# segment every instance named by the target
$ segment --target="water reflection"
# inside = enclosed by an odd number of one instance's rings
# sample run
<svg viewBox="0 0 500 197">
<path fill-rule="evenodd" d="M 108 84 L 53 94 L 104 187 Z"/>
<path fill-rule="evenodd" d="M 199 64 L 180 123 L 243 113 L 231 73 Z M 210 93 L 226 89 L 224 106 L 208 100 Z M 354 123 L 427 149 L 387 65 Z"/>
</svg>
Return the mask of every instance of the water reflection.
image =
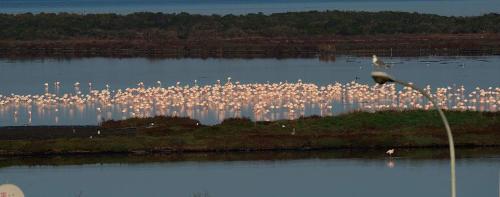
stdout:
<svg viewBox="0 0 500 197">
<path fill-rule="evenodd" d="M 389 168 L 394 168 L 396 164 L 394 160 L 391 158 L 386 162 L 386 166 Z"/>
<path fill-rule="evenodd" d="M 123 119 L 133 117 L 170 116 L 186 116 L 197 119 L 206 124 L 218 123 L 227 118 L 249 117 L 259 121 L 270 121 L 280 119 L 295 119 L 299 117 L 313 115 L 327 116 L 352 111 L 367 111 L 371 112 L 383 110 L 427 110 L 432 109 L 432 104 L 416 91 L 406 87 L 398 90 L 394 84 L 376 85 L 369 85 L 352 82 L 345 84 L 338 83 L 321 86 L 310 83 L 304 83 L 300 80 L 295 83 L 286 82 L 242 84 L 238 81 L 233 82 L 230 77 L 224 82 L 218 80 L 216 84 L 201 86 L 195 84 L 191 85 L 183 85 L 178 81 L 175 86 L 162 87 L 161 82 L 155 87 L 146 87 L 142 81 L 135 87 L 114 90 L 108 85 L 103 90 L 93 90 L 90 85 L 85 95 L 80 88 L 80 83 L 74 83 L 74 93 L 62 93 L 57 90 L 63 84 L 55 82 L 55 92 L 51 92 L 46 88 L 45 94 L 39 95 L 0 95 L 0 117 L 5 120 L 12 118 L 14 124 L 34 124 L 41 124 L 46 117 L 55 119 L 48 124 L 59 124 L 60 117 L 71 119 L 88 116 L 96 117 L 94 124 L 107 119 Z M 472 91 L 467 91 L 463 86 L 455 87 L 440 87 L 433 89 L 427 85 L 424 90 L 433 96 L 442 109 L 451 110 L 488 111 L 497 112 L 500 108 L 500 87 L 476 88 Z"/>
<path fill-rule="evenodd" d="M 183 153 L 161 154 L 113 154 L 79 155 L 49 156 L 17 157 L 0 157 L 0 168 L 15 166 L 48 166 L 71 165 L 102 164 L 129 164 L 152 163 L 198 162 L 214 162 L 233 161 L 237 162 L 246 161 L 283 161 L 298 160 L 317 159 L 321 160 L 334 159 L 356 159 L 368 161 L 380 161 L 385 166 L 389 166 L 391 162 L 395 165 L 398 162 L 403 162 L 408 159 L 415 160 L 443 160 L 444 164 L 449 158 L 449 154 L 448 149 L 420 148 L 418 149 L 398 149 L 398 157 L 392 158 L 388 157 L 382 149 L 341 149 L 317 151 L 274 151 L 252 152 L 199 153 Z M 457 158 L 465 159 L 484 158 L 496 158 L 500 156 L 500 150 L 496 148 L 457 148 Z"/>
<path fill-rule="evenodd" d="M 388 169 L 384 151 L 353 151 L 343 150 L 316 152 L 282 152 L 219 154 L 171 155 L 147 156 L 127 156 L 111 155 L 84 157 L 65 157 L 31 158 L 0 160 L 0 182 L 6 181 L 20 186 L 28 196 L 74 196 L 80 194 L 88 196 L 189 196 L 200 191 L 205 191 L 212 196 L 307 196 L 311 194 L 323 196 L 407 196 L 412 197 L 423 196 L 449 196 L 448 184 L 449 162 L 439 155 L 447 156 L 447 149 L 422 150 L 424 151 L 399 151 L 403 158 L 397 158 L 397 167 Z M 498 154 L 484 154 L 489 151 L 468 149 L 458 151 L 459 156 L 457 167 L 459 184 L 458 193 L 465 196 L 494 196 L 497 191 L 497 175 L 499 164 Z M 474 153 L 484 153 L 470 157 Z"/>
<path fill-rule="evenodd" d="M 151 60 L 140 58 L 117 59 L 109 58 L 90 58 L 63 60 L 46 59 L 33 61 L 9 60 L 0 60 L 0 100 L 0 125 L 22 125 L 26 124 L 39 125 L 61 124 L 66 125 L 96 124 L 104 119 L 120 119 L 155 115 L 186 116 L 201 120 L 204 124 L 215 124 L 226 118 L 237 117 L 248 117 L 257 120 L 291 119 L 306 115 L 332 115 L 357 110 L 372 111 L 386 109 L 426 109 L 430 105 L 414 92 L 404 89 L 396 89 L 392 86 L 374 87 L 370 74 L 372 65 L 371 58 L 340 56 L 333 61 L 325 62 L 315 59 L 163 59 Z M 429 85 L 426 89 L 440 99 L 442 107 L 451 110 L 464 110 L 493 111 L 498 110 L 498 77 L 500 69 L 495 62 L 500 61 L 500 56 L 488 57 L 459 57 L 383 58 L 388 63 L 394 66 L 390 69 L 394 75 L 422 86 Z M 228 83 L 227 76 L 233 77 Z"/>
</svg>

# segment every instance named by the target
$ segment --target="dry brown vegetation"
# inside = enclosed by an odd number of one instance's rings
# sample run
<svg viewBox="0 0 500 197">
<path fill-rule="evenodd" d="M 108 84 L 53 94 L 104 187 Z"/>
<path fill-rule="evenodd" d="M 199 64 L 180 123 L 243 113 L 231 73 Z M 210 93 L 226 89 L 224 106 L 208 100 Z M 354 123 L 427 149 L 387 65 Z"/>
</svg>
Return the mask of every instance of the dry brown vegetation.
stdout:
<svg viewBox="0 0 500 197">
<path fill-rule="evenodd" d="M 88 38 L 77 39 L 21 41 L 16 40 L 0 41 L 0 56 L 11 58 L 40 57 L 93 57 L 97 56 L 112 57 L 169 57 L 173 58 L 180 57 L 236 57 L 240 58 L 263 57 L 312 57 L 319 55 L 327 57 L 333 55 L 369 55 L 373 54 L 403 56 L 450 55 L 500 55 L 500 34 L 431 34 L 429 35 L 373 35 L 351 36 L 328 36 L 296 37 L 275 37 L 271 38 L 261 37 L 239 38 L 224 39 L 184 40 L 157 41 L 135 40 L 92 39 Z"/>
</svg>

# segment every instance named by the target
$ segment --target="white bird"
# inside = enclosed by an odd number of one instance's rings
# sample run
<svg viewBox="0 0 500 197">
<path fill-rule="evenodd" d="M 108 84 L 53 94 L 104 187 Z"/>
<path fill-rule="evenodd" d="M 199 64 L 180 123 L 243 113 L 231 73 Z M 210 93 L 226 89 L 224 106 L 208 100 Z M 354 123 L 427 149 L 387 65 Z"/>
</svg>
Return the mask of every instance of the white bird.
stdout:
<svg viewBox="0 0 500 197">
<path fill-rule="evenodd" d="M 391 155 L 394 154 L 395 150 L 394 149 L 390 149 L 386 151 L 386 155 L 387 153 L 389 156 L 393 156 Z"/>
<path fill-rule="evenodd" d="M 376 55 L 373 55 L 372 62 L 376 67 L 381 68 L 390 68 L 391 66 L 383 62 L 382 60 L 378 59 Z"/>
</svg>

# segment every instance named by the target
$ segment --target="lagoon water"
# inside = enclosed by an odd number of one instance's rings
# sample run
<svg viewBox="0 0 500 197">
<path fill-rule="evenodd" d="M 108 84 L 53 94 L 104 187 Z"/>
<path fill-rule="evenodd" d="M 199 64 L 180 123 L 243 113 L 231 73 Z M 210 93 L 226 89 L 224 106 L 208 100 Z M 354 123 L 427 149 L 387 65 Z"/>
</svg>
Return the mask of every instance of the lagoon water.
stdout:
<svg viewBox="0 0 500 197">
<path fill-rule="evenodd" d="M 60 92 L 74 93 L 73 83 L 80 81 L 83 93 L 88 90 L 88 82 L 92 82 L 93 89 L 103 89 L 107 83 L 111 89 L 123 89 L 127 87 L 135 87 L 137 83 L 144 82 L 145 86 L 157 86 L 156 81 L 161 81 L 164 86 L 171 86 L 179 82 L 183 85 L 193 85 L 195 79 L 199 85 L 213 84 L 218 80 L 225 81 L 227 77 L 232 77 L 233 81 L 244 83 L 288 82 L 296 82 L 300 79 L 305 83 L 313 83 L 319 85 L 324 85 L 337 82 L 344 83 L 350 82 L 355 80 L 361 83 L 374 84 L 369 74 L 372 70 L 371 57 L 358 57 L 342 56 L 333 61 L 322 61 L 316 58 L 266 59 L 192 59 L 188 58 L 176 59 L 114 58 L 49 59 L 16 60 L 8 59 L 0 59 L 0 94 L 39 94 L 44 93 L 44 83 L 50 83 L 49 91 L 54 92 L 53 83 L 57 81 L 61 82 Z M 385 62 L 393 64 L 390 72 L 394 75 L 422 86 L 429 85 L 434 86 L 463 85 L 469 88 L 495 86 L 500 86 L 500 65 L 500 56 L 456 57 L 443 56 L 439 57 L 382 57 Z"/>
<path fill-rule="evenodd" d="M 16 158 L 0 158 L 0 183 L 11 183 L 20 186 L 27 196 L 47 196 L 56 197 L 79 196 L 152 196 L 248 197 L 261 196 L 333 196 L 436 197 L 449 196 L 449 161 L 445 159 L 415 159 L 400 157 L 389 159 L 382 156 L 373 158 L 339 158 L 309 157 L 279 160 L 242 160 L 226 159 L 202 161 L 150 161 L 144 162 L 128 161 L 131 156 L 117 162 L 108 162 L 111 156 L 107 155 L 100 158 L 81 158 L 82 163 L 47 163 L 45 158 L 34 161 L 29 158 L 23 158 L 26 162 L 15 163 Z M 343 56 L 329 62 L 312 59 L 174 59 L 114 58 L 48 59 L 0 59 L 0 95 L 19 94 L 44 94 L 44 83 L 50 83 L 49 91 L 56 94 L 75 93 L 72 83 L 81 82 L 83 94 L 88 92 L 87 83 L 92 81 L 94 89 L 103 89 L 107 83 L 114 89 L 133 87 L 139 82 L 144 82 L 146 86 L 155 86 L 159 79 L 166 87 L 177 83 L 192 85 L 195 79 L 201 85 L 211 84 L 229 77 L 242 83 L 295 82 L 300 79 L 304 82 L 324 85 L 336 82 L 346 83 L 355 80 L 361 83 L 373 84 L 369 75 L 372 70 L 370 58 Z M 492 12 L 500 12 L 500 1 L 495 0 L 290 0 L 125 0 L 0 0 L 0 13 L 50 12 L 103 13 L 113 12 L 123 14 L 140 11 L 163 12 L 184 12 L 200 14 L 241 14 L 261 12 L 267 14 L 291 11 L 326 10 L 345 10 L 378 11 L 382 10 L 405 11 L 460 16 L 480 15 Z M 500 86 L 500 56 L 482 57 L 453 57 L 385 58 L 386 62 L 394 63 L 391 74 L 423 86 L 442 87 L 463 85 L 469 89 L 479 86 L 483 88 Z M 463 158 L 457 159 L 458 196 L 500 196 L 500 160 L 498 156 Z M 96 125 L 100 120 L 101 114 L 93 106 L 81 110 L 74 108 L 64 108 L 58 113 L 35 113 L 29 125 Z M 14 105 L 0 109 L 0 126 L 28 124 L 26 107 Z M 214 114 L 204 117 L 196 117 L 204 123 L 213 124 L 221 120 Z M 108 118 L 121 119 L 120 115 L 104 112 Z M 56 92 L 53 85 L 57 81 L 61 82 L 61 88 Z M 335 106 L 336 113 L 342 113 L 345 108 Z M 265 155 L 262 157 L 276 159 L 276 155 Z M 57 157 L 53 160 L 64 160 L 69 157 Z M 20 111 L 15 117 L 14 111 Z"/>
<path fill-rule="evenodd" d="M 465 16 L 480 15 L 493 12 L 497 13 L 500 12 L 500 1 L 494 0 L 0 0 L 0 13 L 21 13 L 30 12 L 34 13 L 47 12 L 97 13 L 118 13 L 123 14 L 142 11 L 175 13 L 184 12 L 199 14 L 237 14 L 256 13 L 261 12 L 267 14 L 292 11 L 329 10 L 383 11 L 385 10 L 429 13 L 443 15 Z"/>
<path fill-rule="evenodd" d="M 347 196 L 422 197 L 420 196 L 437 197 L 449 196 L 449 161 L 444 159 L 418 159 L 396 158 L 390 160 L 382 158 L 375 159 L 338 158 L 330 159 L 309 158 L 273 161 L 260 160 L 254 161 L 214 161 L 192 162 L 193 161 L 140 163 L 65 165 L 50 166 L 42 165 L 29 166 L 21 165 L 0 168 L 0 183 L 12 183 L 21 187 L 27 196 L 47 196 L 56 197 L 79 196 L 120 196 L 124 197 L 141 196 L 181 196 L 188 197 L 202 194 L 198 196 L 224 197 L 285 196 L 291 197 L 314 196 Z M 479 158 L 457 159 L 457 184 L 459 196 L 498 196 L 500 158 L 496 157 Z"/>
<path fill-rule="evenodd" d="M 365 57 L 356 57 L 342 56 L 333 61 L 321 61 L 315 58 L 305 59 L 181 59 L 109 58 L 55 59 L 18 60 L 6 59 L 0 59 L 0 95 L 20 94 L 25 95 L 44 94 L 44 83 L 50 84 L 48 92 L 60 95 L 64 93 L 75 94 L 74 82 L 80 82 L 83 95 L 89 92 L 88 82 L 92 82 L 92 89 L 104 89 L 107 83 L 112 90 L 137 87 L 137 83 L 144 82 L 145 86 L 157 86 L 156 81 L 161 81 L 163 86 L 174 86 L 178 81 L 182 85 L 193 85 L 196 79 L 198 85 L 214 84 L 218 80 L 225 81 L 227 77 L 232 77 L 232 81 L 240 81 L 241 83 L 296 82 L 300 79 L 305 83 L 313 83 L 319 85 L 325 85 L 339 82 L 344 84 L 355 80 L 360 83 L 367 84 L 374 84 L 370 76 L 372 69 L 371 58 Z M 384 58 L 385 62 L 393 63 L 390 73 L 400 78 L 411 81 L 422 87 L 430 84 L 432 88 L 449 86 L 454 87 L 463 86 L 469 91 L 478 86 L 484 88 L 500 86 L 500 56 L 482 56 L 480 57 L 402 57 Z M 103 119 L 120 119 L 124 118 L 119 108 L 101 112 L 96 111 L 96 106 L 88 106 L 84 108 L 62 107 L 60 112 L 38 110 L 29 122 L 26 107 L 20 106 L 0 107 L 0 126 L 23 125 L 95 125 Z M 205 124 L 214 124 L 229 116 L 221 116 L 217 113 L 211 112 L 207 115 L 197 115 L 193 117 Z M 355 109 L 347 107 L 341 103 L 334 103 L 334 114 L 347 112 Z M 242 111 L 242 116 L 253 118 L 251 108 Z M 306 115 L 312 115 L 320 113 L 316 109 L 306 110 Z M 61 82 L 61 86 L 57 91 L 54 86 L 55 81 Z M 15 111 L 20 114 L 14 116 Z"/>
</svg>

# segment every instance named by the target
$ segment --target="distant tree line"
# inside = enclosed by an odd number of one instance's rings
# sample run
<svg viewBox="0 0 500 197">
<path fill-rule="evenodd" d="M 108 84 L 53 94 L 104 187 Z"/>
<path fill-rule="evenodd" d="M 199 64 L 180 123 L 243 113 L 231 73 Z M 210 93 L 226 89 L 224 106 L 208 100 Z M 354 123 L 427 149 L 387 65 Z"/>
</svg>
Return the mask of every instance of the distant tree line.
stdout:
<svg viewBox="0 0 500 197">
<path fill-rule="evenodd" d="M 427 14 L 400 12 L 365 12 L 343 11 L 311 11 L 309 12 L 299 12 L 279 13 L 267 15 L 261 13 L 241 15 L 203 15 L 183 13 L 174 14 L 141 12 L 126 15 L 112 14 L 96 14 L 46 13 L 34 14 L 30 13 L 20 14 L 0 14 L 0 40 L 52 40 L 81 38 L 104 39 L 136 39 L 149 40 L 190 39 L 245 38 L 256 36 L 263 37 L 294 37 L 348 35 L 407 34 L 425 34 L 444 33 L 448 34 L 463 33 L 500 33 L 500 14 L 493 13 L 480 16 L 464 17 L 451 17 Z"/>
</svg>

